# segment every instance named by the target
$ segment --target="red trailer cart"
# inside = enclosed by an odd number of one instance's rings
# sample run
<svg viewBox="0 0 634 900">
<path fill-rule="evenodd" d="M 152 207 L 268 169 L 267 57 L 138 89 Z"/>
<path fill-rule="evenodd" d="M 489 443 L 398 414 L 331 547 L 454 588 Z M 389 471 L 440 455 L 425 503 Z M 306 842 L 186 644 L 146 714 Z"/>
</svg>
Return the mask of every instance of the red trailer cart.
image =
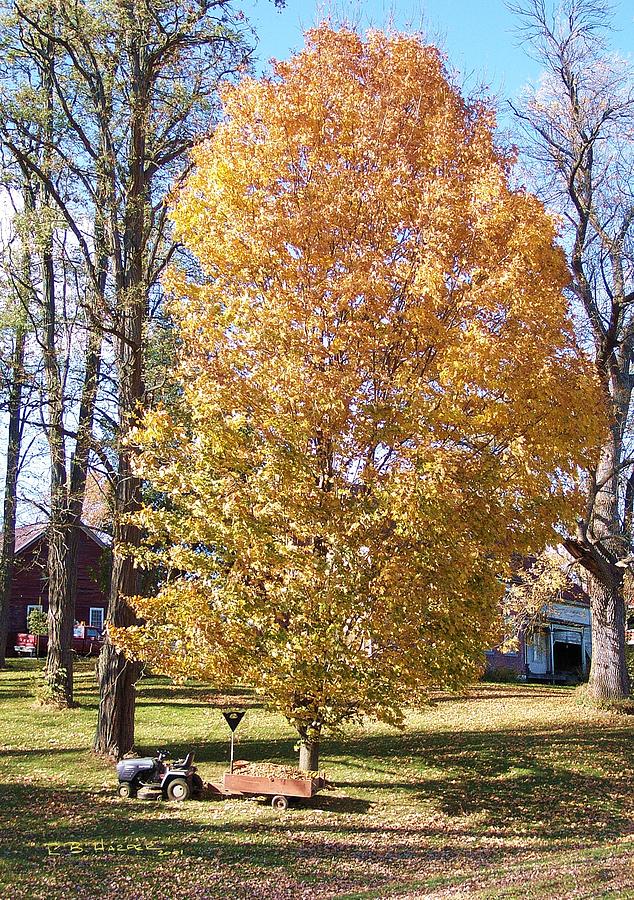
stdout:
<svg viewBox="0 0 634 900">
<path fill-rule="evenodd" d="M 317 774 L 311 773 L 304 775 L 295 772 L 288 774 L 283 766 L 266 766 L 266 773 L 258 774 L 258 767 L 245 763 L 235 763 L 234 772 L 225 772 L 221 783 L 212 783 L 210 787 L 212 794 L 222 798 L 239 797 L 257 798 L 255 797 L 271 798 L 271 805 L 278 810 L 287 810 L 290 799 L 305 800 L 311 798 L 326 786 L 326 780 L 322 773 Z"/>
</svg>

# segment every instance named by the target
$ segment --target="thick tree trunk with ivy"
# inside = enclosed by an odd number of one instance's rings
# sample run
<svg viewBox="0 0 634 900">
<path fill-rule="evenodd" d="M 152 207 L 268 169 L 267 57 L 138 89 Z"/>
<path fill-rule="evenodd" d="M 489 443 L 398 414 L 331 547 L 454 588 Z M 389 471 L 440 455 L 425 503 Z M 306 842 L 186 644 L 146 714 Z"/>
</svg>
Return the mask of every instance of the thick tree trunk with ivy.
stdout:
<svg viewBox="0 0 634 900">
<path fill-rule="evenodd" d="M 83 384 L 77 422 L 75 445 L 69 467 L 58 467 L 63 481 L 52 480 L 52 500 L 48 542 L 49 602 L 49 640 L 46 669 L 48 680 L 55 699 L 66 706 L 74 703 L 72 641 L 77 591 L 77 577 L 79 536 L 82 525 L 82 511 L 92 443 L 92 429 L 101 360 L 101 332 L 88 313 L 88 330 Z M 59 453 L 54 440 L 53 447 Z"/>
<path fill-rule="evenodd" d="M 14 558 L 17 496 L 17 486 L 21 440 L 21 406 L 24 372 L 24 360 L 26 333 L 24 327 L 17 325 L 11 367 L 11 378 L 8 401 L 8 432 L 3 517 L 2 544 L 0 562 L 0 668 L 4 667 L 8 631 L 10 600 Z"/>
<path fill-rule="evenodd" d="M 69 706 L 74 704 L 73 681 L 73 661 L 72 642 L 74 618 L 73 591 L 73 575 L 69 562 L 71 554 L 70 537 L 76 545 L 75 537 L 66 518 L 52 511 L 51 519 L 47 533 L 47 560 L 49 609 L 48 616 L 48 645 L 45 674 L 48 683 L 51 700 L 62 706 Z"/>
<path fill-rule="evenodd" d="M 84 374 L 74 451 L 68 468 L 65 457 L 63 403 L 58 411 L 57 428 L 50 430 L 49 437 L 52 458 L 51 499 L 51 512 L 48 535 L 49 640 L 46 667 L 47 678 L 55 700 L 64 705 L 73 704 L 73 668 L 72 641 L 77 589 L 77 575 L 79 536 L 82 523 L 82 512 L 92 439 L 92 425 L 100 371 L 101 349 L 101 336 L 98 328 L 93 326 L 88 333 Z"/>
<path fill-rule="evenodd" d="M 60 454 L 65 451 L 63 441 L 59 447 L 58 435 L 52 434 L 51 453 L 55 452 L 59 465 L 53 472 L 51 514 L 48 532 L 48 546 L 49 638 L 46 669 L 47 678 L 54 699 L 62 705 L 72 705 L 74 701 L 73 688 L 73 665 L 72 642 L 77 590 L 77 575 L 79 540 L 92 434 L 92 424 L 100 366 L 100 351 L 101 339 L 98 329 L 94 328 L 89 334 L 75 448 L 68 469 L 61 465 Z"/>
</svg>

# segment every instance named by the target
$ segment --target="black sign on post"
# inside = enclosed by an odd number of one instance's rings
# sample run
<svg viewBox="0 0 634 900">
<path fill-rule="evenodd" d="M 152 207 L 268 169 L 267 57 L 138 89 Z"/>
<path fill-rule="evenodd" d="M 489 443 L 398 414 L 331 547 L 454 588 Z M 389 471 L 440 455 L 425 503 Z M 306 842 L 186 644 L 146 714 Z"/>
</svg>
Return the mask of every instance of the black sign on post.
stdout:
<svg viewBox="0 0 634 900">
<path fill-rule="evenodd" d="M 223 716 L 225 719 L 231 730 L 231 740 L 230 763 L 230 773 L 233 774 L 234 764 L 234 733 L 245 714 L 245 710 L 237 711 L 233 711 L 224 711 Z"/>
<path fill-rule="evenodd" d="M 245 711 L 226 711 L 222 714 L 233 733 L 238 726 L 245 714 Z"/>
</svg>

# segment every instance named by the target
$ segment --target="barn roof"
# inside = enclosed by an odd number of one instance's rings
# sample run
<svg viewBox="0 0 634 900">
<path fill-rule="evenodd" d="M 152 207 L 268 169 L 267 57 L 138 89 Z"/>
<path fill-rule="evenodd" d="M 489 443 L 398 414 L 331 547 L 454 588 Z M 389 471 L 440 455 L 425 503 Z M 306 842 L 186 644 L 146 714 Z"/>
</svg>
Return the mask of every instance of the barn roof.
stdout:
<svg viewBox="0 0 634 900">
<path fill-rule="evenodd" d="M 37 523 L 16 528 L 15 537 L 15 553 L 17 554 L 36 541 L 45 531 L 47 527 L 45 523 Z"/>
<path fill-rule="evenodd" d="M 15 541 L 15 553 L 18 554 L 34 544 L 44 535 L 48 527 L 48 523 L 35 523 L 16 528 Z M 81 529 L 102 548 L 108 547 L 110 541 L 109 536 L 103 532 L 98 531 L 82 523 Z"/>
</svg>

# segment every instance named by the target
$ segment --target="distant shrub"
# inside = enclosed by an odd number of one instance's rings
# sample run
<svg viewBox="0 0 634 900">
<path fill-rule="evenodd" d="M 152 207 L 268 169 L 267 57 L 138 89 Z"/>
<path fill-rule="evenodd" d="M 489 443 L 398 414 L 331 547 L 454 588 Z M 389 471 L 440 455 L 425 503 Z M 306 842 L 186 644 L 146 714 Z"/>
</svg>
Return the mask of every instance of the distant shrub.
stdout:
<svg viewBox="0 0 634 900">
<path fill-rule="evenodd" d="M 45 636 L 47 633 L 47 614 L 40 609 L 36 608 L 29 613 L 27 620 L 27 629 L 29 634 L 33 634 L 39 636 Z"/>
<path fill-rule="evenodd" d="M 484 673 L 482 680 L 487 682 L 502 683 L 517 683 L 520 679 L 519 674 L 514 670 L 508 667 L 501 666 L 492 668 Z"/>
</svg>

